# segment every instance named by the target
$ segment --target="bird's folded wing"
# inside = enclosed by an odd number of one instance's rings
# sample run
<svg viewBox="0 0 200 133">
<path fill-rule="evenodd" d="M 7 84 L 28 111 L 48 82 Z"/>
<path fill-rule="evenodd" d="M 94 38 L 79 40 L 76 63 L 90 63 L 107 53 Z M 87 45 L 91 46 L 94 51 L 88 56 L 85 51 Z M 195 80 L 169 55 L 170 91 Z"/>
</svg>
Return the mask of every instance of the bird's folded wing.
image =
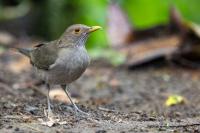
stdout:
<svg viewBox="0 0 200 133">
<path fill-rule="evenodd" d="M 51 65 L 54 64 L 57 58 L 58 54 L 58 48 L 56 44 L 55 46 L 55 41 L 53 41 L 49 43 L 43 43 L 36 46 L 35 47 L 31 52 L 30 55 L 30 59 L 32 64 L 36 67 L 40 69 L 48 70 Z"/>
</svg>

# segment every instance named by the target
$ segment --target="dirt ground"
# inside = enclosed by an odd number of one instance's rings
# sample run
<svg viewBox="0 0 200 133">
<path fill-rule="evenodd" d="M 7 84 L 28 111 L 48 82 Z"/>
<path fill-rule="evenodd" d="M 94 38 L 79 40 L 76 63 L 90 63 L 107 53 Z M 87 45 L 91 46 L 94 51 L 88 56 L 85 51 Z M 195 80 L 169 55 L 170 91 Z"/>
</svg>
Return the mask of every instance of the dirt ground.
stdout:
<svg viewBox="0 0 200 133">
<path fill-rule="evenodd" d="M 79 102 L 77 104 L 81 109 L 90 114 L 90 116 L 86 118 L 76 116 L 73 112 L 70 103 L 65 103 L 54 101 L 53 104 L 53 110 L 56 116 L 60 119 L 61 123 L 54 124 L 51 128 L 40 123 L 47 121 L 43 111 L 47 108 L 45 95 L 40 90 L 45 90 L 45 86 L 38 81 L 31 70 L 26 70 L 19 73 L 15 73 L 9 70 L 7 66 L 10 63 L 1 63 L 0 68 L 0 132 L 5 133 L 13 132 L 20 133 L 26 132 L 41 133 L 47 133 L 80 132 L 93 133 L 120 132 L 120 133 L 131 132 L 200 132 L 200 71 L 194 70 L 168 65 L 165 63 L 158 67 L 158 65 L 145 66 L 131 70 L 124 67 L 113 67 L 108 64 L 101 61 L 94 61 L 91 65 L 80 79 L 73 84 L 71 86 L 70 92 L 74 99 Z M 185 98 L 185 102 L 182 104 L 169 107 L 165 107 L 165 102 L 168 96 L 173 94 L 181 95 Z M 1 62 L 10 57 L 7 55 L 0 58 Z M 52 88 L 58 88 L 56 85 Z"/>
</svg>

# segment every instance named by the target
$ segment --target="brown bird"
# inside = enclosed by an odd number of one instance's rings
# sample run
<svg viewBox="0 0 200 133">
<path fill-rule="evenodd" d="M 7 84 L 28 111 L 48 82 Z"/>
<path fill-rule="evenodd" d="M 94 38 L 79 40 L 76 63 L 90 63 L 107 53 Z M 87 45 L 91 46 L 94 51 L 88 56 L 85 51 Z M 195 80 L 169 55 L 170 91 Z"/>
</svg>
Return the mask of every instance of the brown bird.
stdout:
<svg viewBox="0 0 200 133">
<path fill-rule="evenodd" d="M 47 86 L 48 90 L 47 98 L 48 108 L 48 116 L 52 114 L 53 114 L 51 109 L 49 95 L 50 88 L 50 84 L 59 84 L 65 92 L 73 106 L 76 113 L 81 114 L 87 114 L 79 109 L 76 105 L 72 100 L 67 90 L 69 89 L 68 85 L 79 78 L 86 69 L 89 64 L 89 57 L 86 50 L 85 45 L 87 39 L 90 33 L 95 31 L 101 28 L 100 26 L 94 26 L 90 27 L 82 24 L 76 24 L 67 28 L 66 30 L 58 40 L 55 40 L 48 43 L 42 43 L 37 45 L 32 49 L 28 49 L 18 48 L 19 52 L 25 55 L 29 58 L 31 63 L 34 67 L 36 70 L 36 72 L 42 80 L 44 80 Z"/>
</svg>

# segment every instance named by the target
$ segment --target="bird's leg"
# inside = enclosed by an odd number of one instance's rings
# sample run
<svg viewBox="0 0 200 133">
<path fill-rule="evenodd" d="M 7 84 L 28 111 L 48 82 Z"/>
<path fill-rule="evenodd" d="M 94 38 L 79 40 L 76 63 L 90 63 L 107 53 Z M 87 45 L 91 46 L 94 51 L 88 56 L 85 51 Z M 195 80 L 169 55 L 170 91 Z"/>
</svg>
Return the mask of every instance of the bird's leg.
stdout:
<svg viewBox="0 0 200 133">
<path fill-rule="evenodd" d="M 51 107 L 50 99 L 49 95 L 50 91 L 50 85 L 48 84 L 46 84 L 48 90 L 47 97 L 48 110 L 47 113 L 48 118 L 54 115 L 53 114 Z"/>
<path fill-rule="evenodd" d="M 67 85 L 61 85 L 62 88 L 68 97 L 71 103 L 72 104 L 75 111 L 77 115 L 87 115 L 88 117 L 89 114 L 79 109 L 76 104 L 72 101 L 71 97 L 67 90 L 68 90 L 69 86 Z"/>
</svg>

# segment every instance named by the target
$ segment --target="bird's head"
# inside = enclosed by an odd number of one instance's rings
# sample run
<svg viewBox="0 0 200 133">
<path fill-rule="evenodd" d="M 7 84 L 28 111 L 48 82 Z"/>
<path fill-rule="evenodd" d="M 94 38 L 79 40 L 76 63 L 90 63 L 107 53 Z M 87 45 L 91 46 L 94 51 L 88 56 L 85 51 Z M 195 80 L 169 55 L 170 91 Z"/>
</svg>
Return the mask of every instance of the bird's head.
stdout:
<svg viewBox="0 0 200 133">
<path fill-rule="evenodd" d="M 91 27 L 81 24 L 76 24 L 69 26 L 65 31 L 61 37 L 60 39 L 60 43 L 62 43 L 62 45 L 67 45 L 82 46 L 84 45 L 90 33 L 91 33 L 99 29 L 101 29 L 101 27 L 99 26 L 91 26 Z"/>
</svg>

